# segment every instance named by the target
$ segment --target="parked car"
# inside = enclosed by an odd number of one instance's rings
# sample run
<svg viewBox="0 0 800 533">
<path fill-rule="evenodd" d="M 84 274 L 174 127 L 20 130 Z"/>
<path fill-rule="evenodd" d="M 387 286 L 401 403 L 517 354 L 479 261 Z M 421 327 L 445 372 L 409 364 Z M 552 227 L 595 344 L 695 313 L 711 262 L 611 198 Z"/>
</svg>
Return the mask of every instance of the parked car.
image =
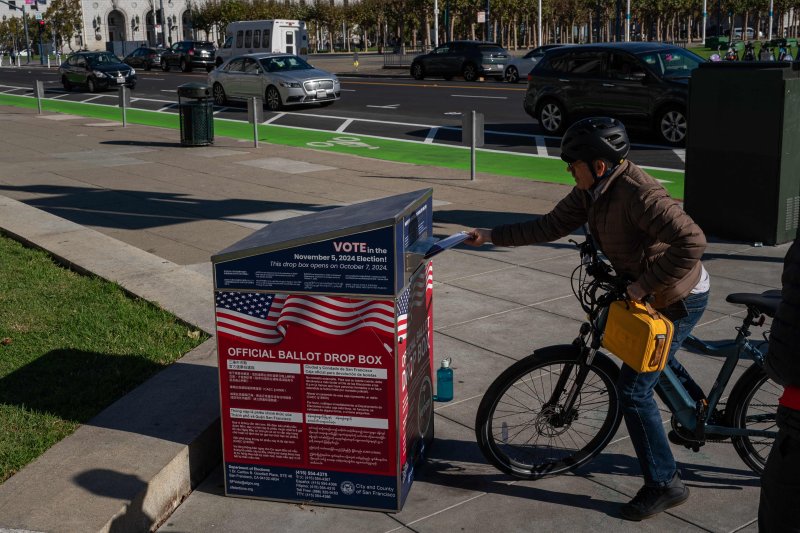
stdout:
<svg viewBox="0 0 800 533">
<path fill-rule="evenodd" d="M 561 46 L 565 46 L 565 44 L 547 44 L 532 49 L 521 57 L 510 57 L 506 65 L 504 75 L 504 79 L 511 83 L 517 83 L 522 76 L 526 76 L 537 62 L 544 56 L 546 51 Z"/>
<path fill-rule="evenodd" d="M 451 80 L 454 76 L 462 76 L 467 81 L 475 81 L 479 76 L 494 77 L 499 80 L 503 79 L 505 67 L 510 55 L 506 50 L 495 43 L 479 41 L 452 41 L 439 46 L 428 53 L 416 56 L 412 61 L 411 74 L 417 80 L 432 76 L 440 76 L 447 80 Z"/>
<path fill-rule="evenodd" d="M 163 54 L 161 58 L 161 66 L 163 71 L 168 72 L 172 66 L 178 67 L 184 72 L 190 72 L 196 67 L 205 68 L 208 73 L 215 67 L 215 48 L 212 42 L 204 41 L 180 41 L 175 43 L 168 49 Z"/>
<path fill-rule="evenodd" d="M 255 53 L 234 57 L 208 74 L 208 83 L 211 87 L 215 103 L 222 106 L 229 100 L 242 100 L 252 97 L 264 98 L 265 107 L 274 112 L 285 106 L 304 104 L 330 105 L 341 97 L 341 87 L 338 78 L 333 74 L 313 67 L 299 56 L 288 54 Z"/>
<path fill-rule="evenodd" d="M 743 39 L 742 34 L 742 27 L 735 27 L 733 31 L 733 38 L 739 40 Z M 755 38 L 755 32 L 752 27 L 748 27 L 746 31 L 746 36 L 743 38 L 746 40 L 751 40 Z M 764 36 L 763 31 L 758 31 L 758 38 L 763 38 Z"/>
<path fill-rule="evenodd" d="M 111 52 L 82 51 L 71 54 L 59 67 L 59 73 L 64 90 L 70 91 L 75 85 L 84 85 L 89 92 L 93 92 L 122 85 L 135 89 L 137 79 L 135 70 L 121 60 Z"/>
<path fill-rule="evenodd" d="M 133 67 L 142 68 L 147 71 L 151 70 L 153 68 L 161 65 L 161 57 L 165 52 L 166 50 L 162 48 L 156 48 L 140 47 L 132 52 L 122 60 L 123 62 Z"/>
<path fill-rule="evenodd" d="M 662 142 L 672 145 L 684 144 L 687 131 L 687 115 L 688 83 L 691 73 L 704 59 L 685 49 L 673 45 L 645 42 L 628 42 L 579 45 L 552 49 L 536 64 L 528 76 L 528 86 L 523 105 L 526 112 L 537 120 L 548 134 L 560 134 L 570 122 L 583 117 L 599 115 L 616 117 L 629 127 L 643 127 L 654 131 Z"/>
</svg>

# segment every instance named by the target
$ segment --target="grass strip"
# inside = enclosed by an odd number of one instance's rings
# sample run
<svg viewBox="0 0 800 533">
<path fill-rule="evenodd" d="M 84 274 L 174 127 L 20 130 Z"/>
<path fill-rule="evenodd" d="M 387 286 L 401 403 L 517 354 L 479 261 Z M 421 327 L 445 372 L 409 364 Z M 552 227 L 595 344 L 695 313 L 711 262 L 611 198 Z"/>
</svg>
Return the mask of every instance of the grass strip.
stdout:
<svg viewBox="0 0 800 533">
<path fill-rule="evenodd" d="M 130 298 L 119 286 L 94 276 L 84 276 L 59 266 L 43 251 L 28 248 L 0 234 L 0 392 L 0 483 L 4 481 L 112 403 L 207 339 L 203 332 L 192 331 L 170 314 L 143 300 Z"/>
<path fill-rule="evenodd" d="M 402 141 L 358 134 L 359 142 L 340 142 L 337 138 L 353 138 L 357 136 L 341 133 L 261 124 L 258 128 L 260 140 L 274 144 L 301 147 L 357 155 L 374 159 L 464 170 L 465 179 L 469 177 L 470 161 L 469 149 L 454 146 Z M 506 152 L 502 153 L 478 149 L 476 153 L 476 171 L 547 182 L 573 185 L 574 181 L 565 169 L 565 165 L 560 159 L 516 154 Z M 95 104 L 42 99 L 43 110 L 121 121 L 122 117 L 120 108 Z M 180 128 L 178 115 L 129 108 L 126 115 L 130 123 L 174 129 Z M 215 135 L 241 139 L 253 139 L 253 129 L 250 123 L 220 119 L 214 121 Z M 672 197 L 683 199 L 684 172 L 647 168 L 650 174 L 661 180 Z M 0 104 L 37 108 L 35 99 L 24 96 L 0 94 Z"/>
</svg>

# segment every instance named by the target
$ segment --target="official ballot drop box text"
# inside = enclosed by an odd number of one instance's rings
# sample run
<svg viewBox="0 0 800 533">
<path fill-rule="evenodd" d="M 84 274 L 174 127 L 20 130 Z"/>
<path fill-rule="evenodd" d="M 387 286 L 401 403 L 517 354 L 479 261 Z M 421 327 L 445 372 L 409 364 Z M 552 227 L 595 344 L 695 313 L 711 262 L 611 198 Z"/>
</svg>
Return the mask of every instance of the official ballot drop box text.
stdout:
<svg viewBox="0 0 800 533">
<path fill-rule="evenodd" d="M 213 256 L 225 485 L 225 495 L 391 511 L 400 511 L 412 484 L 416 462 L 424 455 L 433 438 L 432 326 L 432 264 L 411 251 L 432 236 L 432 191 L 428 189 L 275 222 Z"/>
</svg>

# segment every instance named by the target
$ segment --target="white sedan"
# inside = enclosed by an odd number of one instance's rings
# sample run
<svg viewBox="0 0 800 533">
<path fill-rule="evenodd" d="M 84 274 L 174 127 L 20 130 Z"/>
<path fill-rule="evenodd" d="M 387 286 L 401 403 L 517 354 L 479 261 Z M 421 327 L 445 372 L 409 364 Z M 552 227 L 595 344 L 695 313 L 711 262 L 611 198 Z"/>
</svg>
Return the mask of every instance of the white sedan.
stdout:
<svg viewBox="0 0 800 533">
<path fill-rule="evenodd" d="M 287 54 L 256 53 L 233 57 L 208 74 L 208 81 L 216 104 L 223 105 L 229 100 L 246 100 L 252 97 L 262 98 L 267 109 L 275 111 L 289 105 L 312 104 L 329 105 L 340 98 L 341 94 L 340 82 L 334 74 L 315 68 L 298 56 Z"/>
<path fill-rule="evenodd" d="M 523 76 L 527 77 L 527 75 L 535 65 L 544 55 L 547 50 L 558 47 L 563 46 L 562 44 L 548 44 L 530 50 L 523 57 L 512 57 L 506 65 L 504 72 L 504 79 L 510 83 L 517 83 Z"/>
</svg>

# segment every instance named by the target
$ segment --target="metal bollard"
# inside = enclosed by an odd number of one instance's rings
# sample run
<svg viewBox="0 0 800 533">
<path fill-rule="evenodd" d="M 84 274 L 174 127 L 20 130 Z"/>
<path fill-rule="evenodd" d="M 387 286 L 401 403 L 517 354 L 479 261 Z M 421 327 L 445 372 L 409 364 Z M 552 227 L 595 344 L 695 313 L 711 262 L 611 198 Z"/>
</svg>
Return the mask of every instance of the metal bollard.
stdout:
<svg viewBox="0 0 800 533">
<path fill-rule="evenodd" d="M 33 90 L 34 96 L 37 100 L 38 114 L 42 115 L 42 100 L 44 93 L 43 82 L 37 80 L 34 84 Z"/>
<path fill-rule="evenodd" d="M 122 110 L 122 119 L 123 127 L 127 127 L 126 111 L 130 104 L 130 92 L 128 88 L 124 85 L 119 87 L 119 106 Z"/>
<path fill-rule="evenodd" d="M 484 146 L 484 115 L 473 110 L 463 115 L 462 124 L 462 144 L 470 146 L 470 160 L 471 164 L 470 181 L 474 181 L 476 172 L 476 147 Z"/>
<path fill-rule="evenodd" d="M 258 125 L 262 120 L 263 100 L 257 97 L 248 98 L 248 121 L 253 124 L 254 147 L 258 148 Z"/>
<path fill-rule="evenodd" d="M 47 61 L 47 68 L 50 69 L 51 67 L 50 62 L 50 58 L 48 54 Z"/>
</svg>

